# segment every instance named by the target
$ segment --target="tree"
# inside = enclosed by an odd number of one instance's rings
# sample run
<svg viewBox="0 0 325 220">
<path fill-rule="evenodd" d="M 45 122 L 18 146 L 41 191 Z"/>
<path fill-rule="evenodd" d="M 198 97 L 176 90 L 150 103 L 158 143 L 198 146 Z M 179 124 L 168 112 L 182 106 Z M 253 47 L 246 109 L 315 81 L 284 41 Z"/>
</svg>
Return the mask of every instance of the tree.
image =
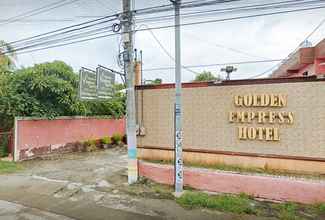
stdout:
<svg viewBox="0 0 325 220">
<path fill-rule="evenodd" d="M 197 82 L 212 81 L 220 80 L 220 76 L 217 77 L 213 75 L 210 71 L 203 71 L 203 72 L 197 75 L 193 81 L 193 82 Z"/>
<path fill-rule="evenodd" d="M 117 93 L 111 100 L 103 101 L 80 101 L 78 95 L 78 90 L 79 80 L 78 75 L 73 72 L 73 69 L 62 61 L 55 61 L 50 63 L 38 64 L 28 68 L 23 68 L 14 72 L 14 74 L 4 74 L 0 76 L 0 126 L 4 129 L 8 129 L 12 127 L 14 117 L 19 116 L 28 116 L 54 118 L 58 116 L 93 115 L 106 115 L 114 117 L 122 117 L 125 113 L 125 93 Z"/>
<path fill-rule="evenodd" d="M 145 83 L 149 85 L 157 85 L 162 84 L 162 79 L 158 78 L 157 78 L 153 80 L 145 80 Z"/>
<path fill-rule="evenodd" d="M 2 40 L 0 40 L 0 74 L 6 72 L 13 69 L 15 66 L 15 62 L 16 56 L 14 52 L 14 48 L 9 44 Z M 5 53 L 7 54 L 4 54 Z"/>
</svg>

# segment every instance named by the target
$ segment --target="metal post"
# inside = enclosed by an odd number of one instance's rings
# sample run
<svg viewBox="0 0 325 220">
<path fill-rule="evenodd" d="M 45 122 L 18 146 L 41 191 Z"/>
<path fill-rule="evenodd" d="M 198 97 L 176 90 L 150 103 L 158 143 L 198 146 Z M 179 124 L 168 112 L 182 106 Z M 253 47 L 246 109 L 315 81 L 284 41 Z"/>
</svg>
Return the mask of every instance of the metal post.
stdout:
<svg viewBox="0 0 325 220">
<path fill-rule="evenodd" d="M 127 95 L 127 111 L 126 115 L 127 127 L 128 156 L 128 183 L 130 184 L 135 183 L 138 179 L 137 149 L 136 146 L 136 125 L 135 104 L 134 77 L 133 41 L 133 14 L 131 11 L 131 0 L 123 0 L 123 6 L 122 27 L 122 33 L 124 52 L 123 56 L 124 64 L 124 70 L 126 75 Z"/>
<path fill-rule="evenodd" d="M 175 195 L 177 196 L 181 194 L 183 190 L 183 169 L 182 146 L 182 124 L 181 93 L 181 49 L 180 26 L 180 8 L 181 0 L 175 0 L 173 1 L 175 9 L 175 90 L 176 94 L 175 101 L 175 117 L 174 115 L 175 123 L 175 163 Z"/>
</svg>

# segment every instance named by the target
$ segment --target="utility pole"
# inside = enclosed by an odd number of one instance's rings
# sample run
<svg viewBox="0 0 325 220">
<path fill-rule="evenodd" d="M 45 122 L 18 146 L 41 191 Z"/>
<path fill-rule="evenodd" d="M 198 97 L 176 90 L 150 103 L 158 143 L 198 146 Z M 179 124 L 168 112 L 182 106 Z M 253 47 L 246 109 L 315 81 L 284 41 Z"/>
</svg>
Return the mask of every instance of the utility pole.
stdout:
<svg viewBox="0 0 325 220">
<path fill-rule="evenodd" d="M 181 82 L 181 47 L 180 24 L 180 8 L 181 0 L 169 0 L 174 4 L 175 12 L 175 91 L 176 95 L 175 100 L 175 106 L 174 117 L 175 123 L 174 127 L 175 133 L 174 145 L 175 155 L 174 154 L 175 160 L 175 171 L 174 175 L 175 181 L 175 195 L 180 196 L 183 191 L 183 168 L 182 145 L 182 120 L 181 87 L 182 87 Z"/>
<path fill-rule="evenodd" d="M 127 129 L 128 158 L 128 183 L 130 184 L 135 183 L 138 179 L 137 149 L 136 146 L 136 127 L 135 104 L 135 95 L 134 84 L 135 78 L 134 74 L 133 43 L 133 13 L 131 10 L 131 0 L 123 0 L 123 15 L 121 19 L 122 29 L 122 36 L 124 52 L 123 53 L 124 69 L 126 77 L 127 93 L 127 111 L 126 115 Z"/>
</svg>

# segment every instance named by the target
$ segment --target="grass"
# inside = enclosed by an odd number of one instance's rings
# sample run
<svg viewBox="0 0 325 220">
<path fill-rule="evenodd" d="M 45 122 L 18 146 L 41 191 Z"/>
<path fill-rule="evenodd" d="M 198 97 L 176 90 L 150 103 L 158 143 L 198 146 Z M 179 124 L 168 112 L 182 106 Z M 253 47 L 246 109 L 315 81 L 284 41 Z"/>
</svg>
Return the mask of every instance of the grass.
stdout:
<svg viewBox="0 0 325 220">
<path fill-rule="evenodd" d="M 244 214 L 267 217 L 275 217 L 276 219 L 285 220 L 321 219 L 325 219 L 325 204 L 306 205 L 289 202 L 285 203 L 274 203 L 262 201 L 257 201 L 245 194 L 235 195 L 228 195 L 224 194 L 218 195 L 211 195 L 206 193 L 194 191 L 186 191 L 181 197 L 176 199 L 177 203 L 186 208 L 192 209 L 197 208 L 203 208 L 225 212 L 237 214 L 241 215 Z"/>
<path fill-rule="evenodd" d="M 256 214 L 256 210 L 254 208 L 252 201 L 248 196 L 243 194 L 238 196 L 230 195 L 209 195 L 205 193 L 199 192 L 187 192 L 179 198 L 176 199 L 177 203 L 185 207 L 190 208 L 204 208 L 213 209 L 224 212 L 229 212 L 239 214 Z"/>
<path fill-rule="evenodd" d="M 276 170 L 267 168 L 248 167 L 244 167 L 236 165 L 230 165 L 221 163 L 213 164 L 208 164 L 196 163 L 185 161 L 184 162 L 185 166 L 201 168 L 205 168 L 218 170 L 235 172 L 253 174 L 264 174 L 280 176 L 284 176 L 301 178 L 314 179 L 325 179 L 325 175 L 315 174 L 309 174 L 297 173 L 281 170 Z M 147 159 L 143 160 L 152 163 L 169 164 L 173 164 L 173 161 L 169 160 L 145 160 Z"/>
<path fill-rule="evenodd" d="M 4 161 L 0 161 L 0 174 L 8 173 L 12 173 L 20 170 L 23 168 L 21 166 L 13 162 Z"/>
</svg>

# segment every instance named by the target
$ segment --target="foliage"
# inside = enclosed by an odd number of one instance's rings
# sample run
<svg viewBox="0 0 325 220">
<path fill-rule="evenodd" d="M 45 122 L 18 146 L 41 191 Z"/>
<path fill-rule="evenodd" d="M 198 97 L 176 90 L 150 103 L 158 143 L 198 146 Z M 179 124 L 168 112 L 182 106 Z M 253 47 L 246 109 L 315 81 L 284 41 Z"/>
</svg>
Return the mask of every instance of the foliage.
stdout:
<svg viewBox="0 0 325 220">
<path fill-rule="evenodd" d="M 212 81 L 220 80 L 222 78 L 219 76 L 217 77 L 213 75 L 210 71 L 203 71 L 203 72 L 197 75 L 196 76 L 194 80 L 193 81 L 193 82 L 197 82 Z"/>
<path fill-rule="evenodd" d="M 15 63 L 16 56 L 14 52 L 14 48 L 9 44 L 1 40 L 0 41 L 0 74 L 3 73 L 9 72 L 15 67 Z M 4 55 L 5 52 L 9 52 Z"/>
<path fill-rule="evenodd" d="M 157 78 L 153 80 L 145 80 L 145 84 L 152 85 L 157 85 L 162 84 L 162 79 L 158 78 Z"/>
<path fill-rule="evenodd" d="M 8 148 L 9 136 L 5 134 L 1 135 L 0 136 L 0 158 L 3 157 L 9 156 L 8 155 Z"/>
<path fill-rule="evenodd" d="M 205 193 L 197 192 L 187 192 L 177 199 L 177 202 L 182 205 L 189 208 L 206 208 L 215 209 L 220 211 L 229 212 L 240 214 L 256 214 L 254 209 L 248 196 L 244 195 L 235 196 L 231 195 L 209 195 Z"/>
<path fill-rule="evenodd" d="M 73 72 L 73 69 L 62 61 L 56 61 L 49 63 L 38 64 L 32 67 L 19 69 L 12 74 L 0 74 L 0 124 L 4 130 L 12 127 L 14 116 L 28 116 L 52 118 L 59 116 L 73 116 L 78 115 L 89 116 L 100 115 L 104 116 L 106 115 L 121 119 L 125 113 L 125 94 L 118 92 L 112 100 L 104 101 L 80 101 L 78 97 L 78 86 L 79 82 L 78 75 Z M 115 87 L 121 87 L 119 84 Z"/>
<path fill-rule="evenodd" d="M 88 152 L 96 151 L 97 150 L 97 146 L 95 145 L 97 145 L 96 140 L 88 140 L 84 142 L 85 150 Z"/>
<path fill-rule="evenodd" d="M 101 143 L 106 145 L 111 144 L 112 144 L 112 140 L 111 137 L 107 136 L 105 138 L 104 136 L 101 140 Z"/>
<path fill-rule="evenodd" d="M 112 139 L 112 143 L 118 145 L 120 145 L 122 143 L 123 135 L 119 134 L 120 133 L 115 133 L 114 135 L 113 133 Z"/>
<path fill-rule="evenodd" d="M 12 162 L 4 161 L 0 161 L 0 174 L 5 173 L 10 173 L 21 170 L 23 168 L 20 165 Z"/>
</svg>

